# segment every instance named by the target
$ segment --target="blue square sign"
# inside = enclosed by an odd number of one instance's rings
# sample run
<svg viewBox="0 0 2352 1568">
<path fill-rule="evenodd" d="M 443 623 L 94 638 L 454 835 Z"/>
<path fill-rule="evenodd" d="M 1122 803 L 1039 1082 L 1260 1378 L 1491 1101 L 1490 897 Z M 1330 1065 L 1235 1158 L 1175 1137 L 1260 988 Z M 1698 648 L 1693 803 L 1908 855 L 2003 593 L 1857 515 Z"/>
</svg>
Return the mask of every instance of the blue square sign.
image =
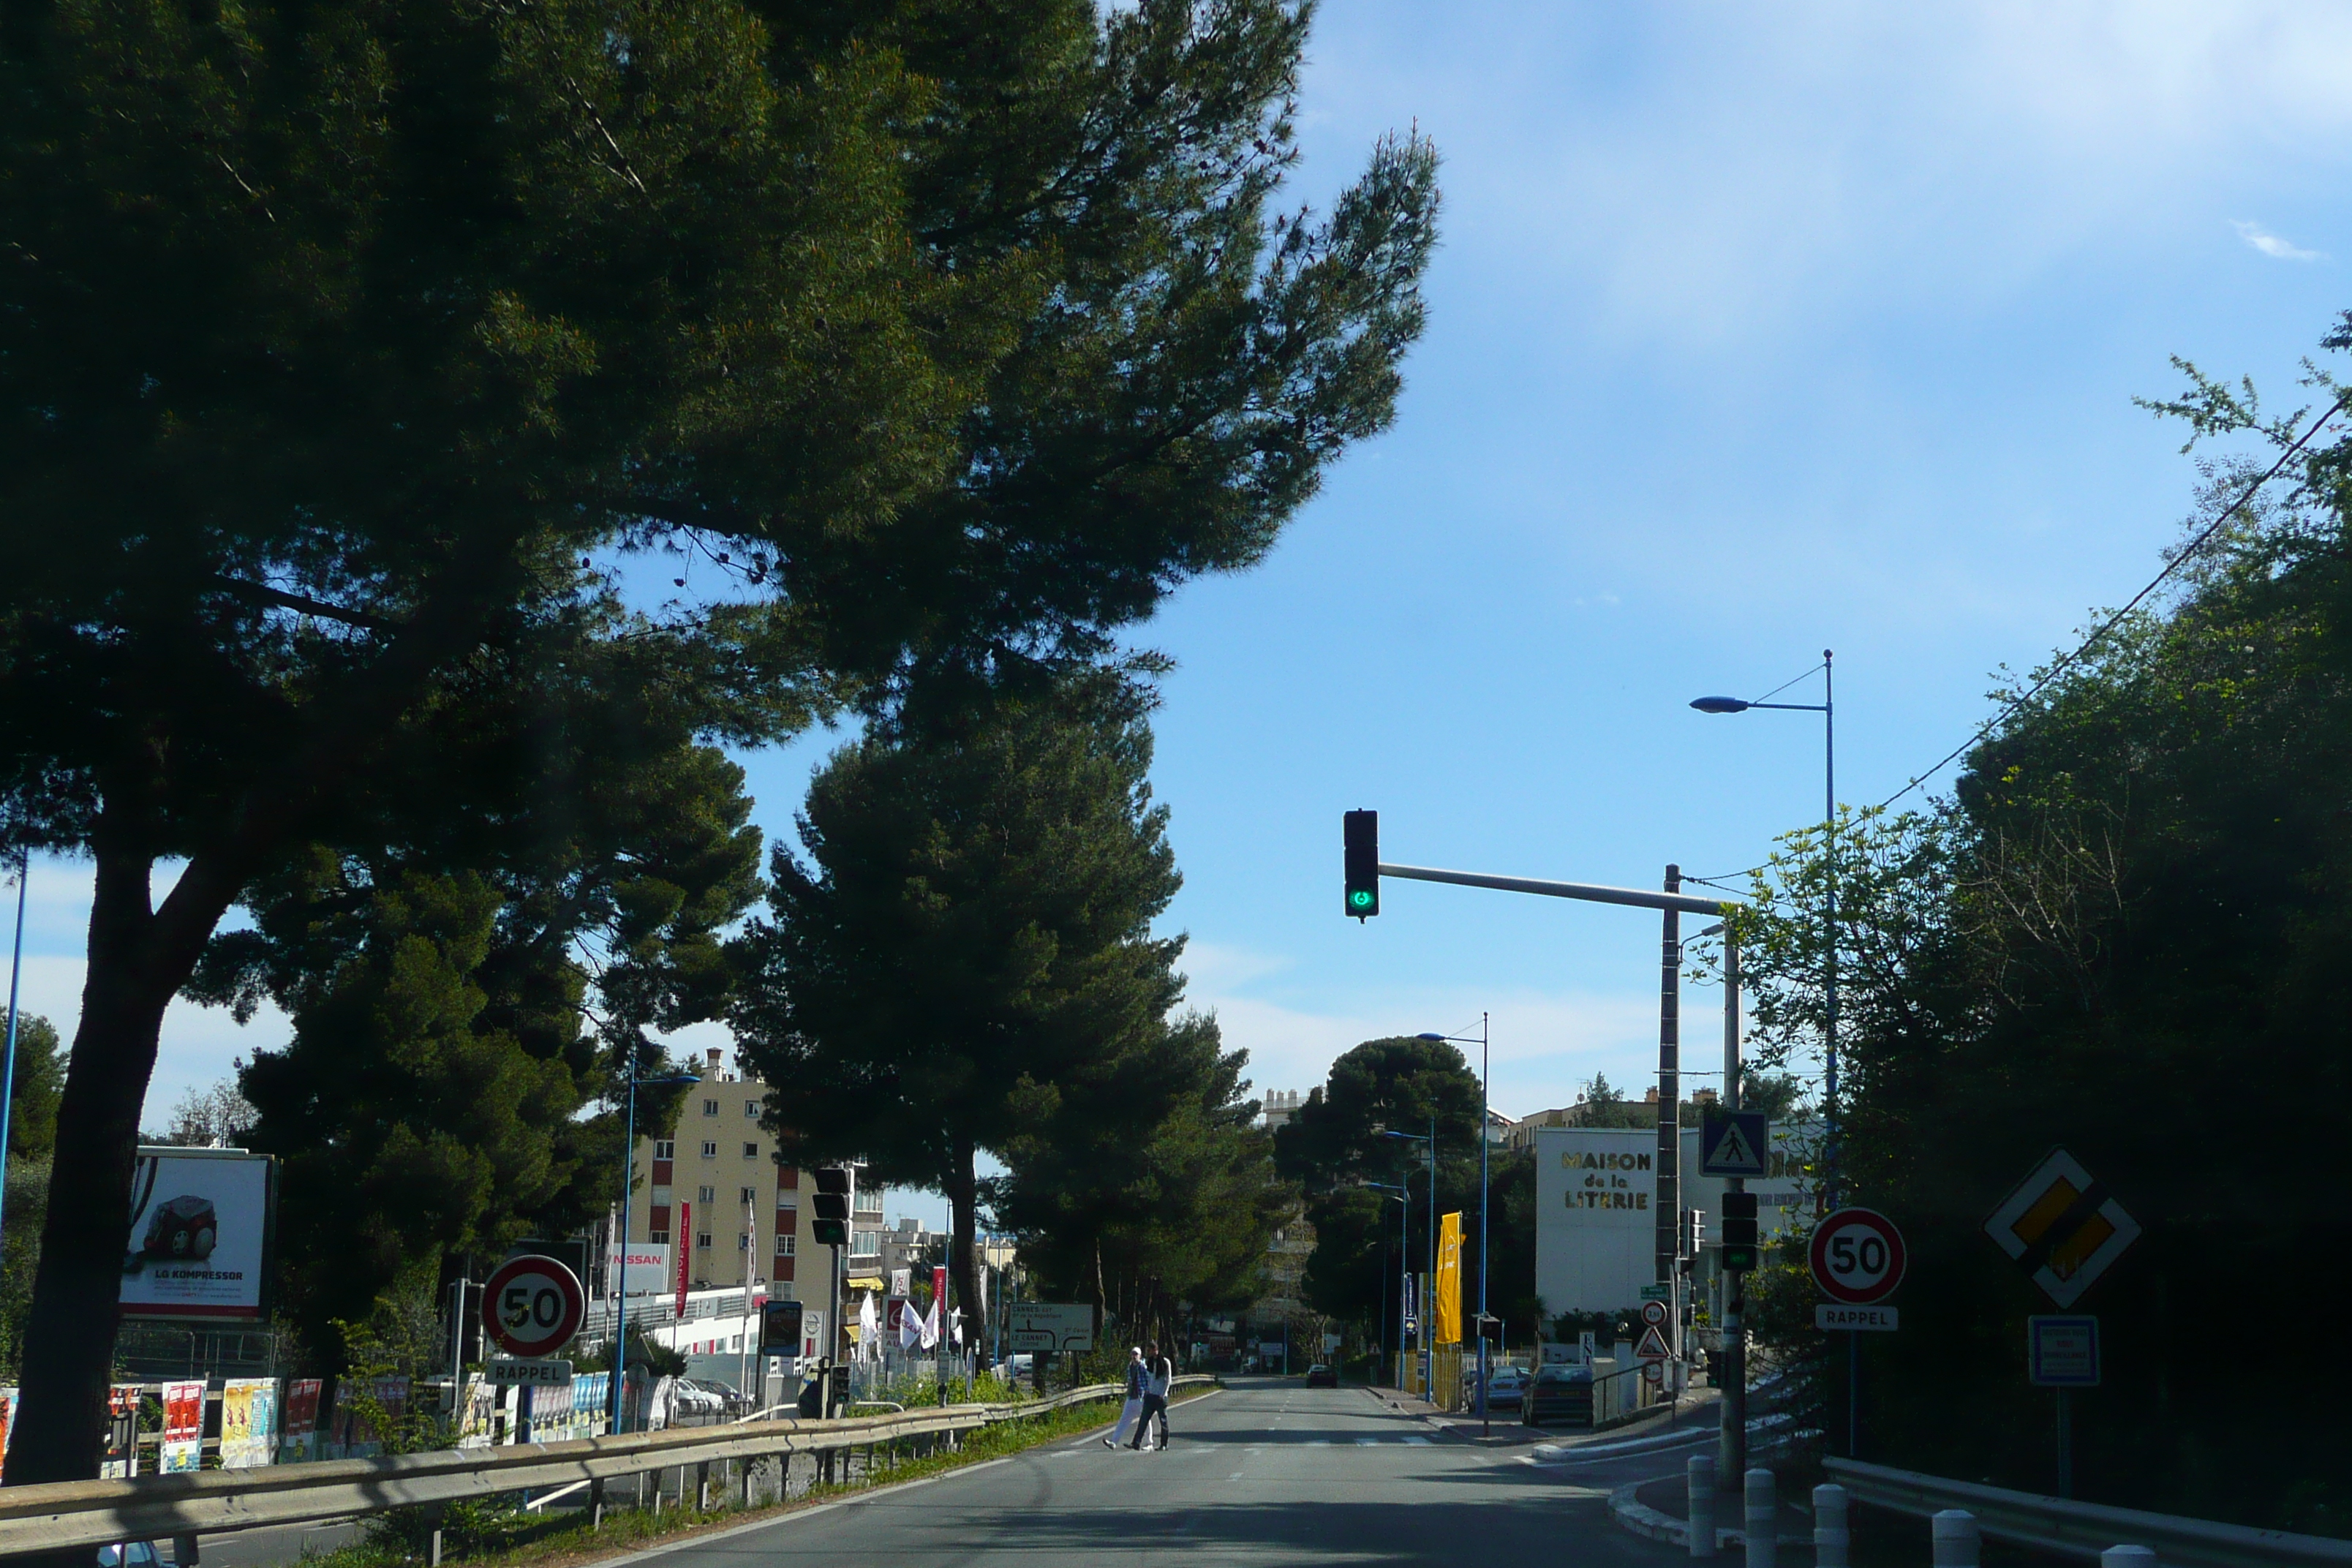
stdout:
<svg viewBox="0 0 2352 1568">
<path fill-rule="evenodd" d="M 1709 1111 L 1702 1120 L 1701 1168 L 1703 1175 L 1728 1177 L 1763 1177 L 1769 1173 L 1769 1130 L 1768 1115 L 1759 1111 Z"/>
<path fill-rule="evenodd" d="M 2028 1318 L 2030 1382 L 2038 1386 L 2066 1387 L 2097 1386 L 2101 1381 L 2101 1360 L 2097 1317 L 2091 1315 L 2042 1315 Z"/>
</svg>

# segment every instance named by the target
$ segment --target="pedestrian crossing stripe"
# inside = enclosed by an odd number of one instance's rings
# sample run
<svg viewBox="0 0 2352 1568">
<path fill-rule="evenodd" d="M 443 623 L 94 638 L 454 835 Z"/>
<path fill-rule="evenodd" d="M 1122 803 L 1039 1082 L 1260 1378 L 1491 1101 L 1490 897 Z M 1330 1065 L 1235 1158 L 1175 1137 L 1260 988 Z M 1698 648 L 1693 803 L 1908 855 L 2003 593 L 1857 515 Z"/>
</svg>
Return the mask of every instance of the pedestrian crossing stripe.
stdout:
<svg viewBox="0 0 2352 1568">
<path fill-rule="evenodd" d="M 1432 1446 L 1432 1440 L 1426 1436 L 1410 1436 L 1402 1439 L 1405 1444 L 1412 1446 Z"/>
</svg>

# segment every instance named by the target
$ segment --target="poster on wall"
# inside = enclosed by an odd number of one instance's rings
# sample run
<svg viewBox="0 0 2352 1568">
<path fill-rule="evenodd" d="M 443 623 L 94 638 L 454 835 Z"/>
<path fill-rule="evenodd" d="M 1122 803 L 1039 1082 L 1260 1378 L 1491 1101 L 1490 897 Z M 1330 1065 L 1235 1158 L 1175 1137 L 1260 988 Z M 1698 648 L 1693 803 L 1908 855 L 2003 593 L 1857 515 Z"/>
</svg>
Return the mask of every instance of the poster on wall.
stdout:
<svg viewBox="0 0 2352 1568">
<path fill-rule="evenodd" d="M 159 1469 L 163 1473 L 193 1472 L 201 1468 L 202 1439 L 207 1384 L 203 1380 L 168 1383 L 163 1385 L 163 1421 Z"/>
<path fill-rule="evenodd" d="M 406 1376 L 382 1376 L 372 1378 L 343 1377 L 338 1380 L 327 1457 L 332 1458 L 366 1458 L 383 1454 L 385 1431 L 396 1431 L 404 1421 L 411 1383 Z"/>
<path fill-rule="evenodd" d="M 322 1381 L 317 1378 L 291 1379 L 286 1386 L 281 1419 L 280 1463 L 308 1462 L 319 1458 L 317 1428 Z"/>
<path fill-rule="evenodd" d="M 138 1415 L 142 1387 L 137 1384 L 118 1384 L 110 1385 L 106 1435 L 100 1471 L 100 1479 L 127 1479 L 137 1474 L 136 1437 Z"/>
<path fill-rule="evenodd" d="M 275 1379 L 229 1379 L 224 1384 L 220 1441 L 221 1468 L 227 1469 L 262 1467 L 272 1463 L 277 1446 L 278 1393 Z"/>
<path fill-rule="evenodd" d="M 124 1261 L 121 1300 L 124 1317 L 246 1319 L 258 1321 L 265 1316 L 263 1296 L 274 1211 L 276 1162 L 272 1157 L 236 1151 L 142 1147 L 134 1173 L 130 1247 Z"/>
<path fill-rule="evenodd" d="M 18 1389 L 13 1385 L 0 1389 L 0 1479 L 5 1479 L 5 1456 L 9 1437 L 14 1428 L 18 1399 Z"/>
</svg>

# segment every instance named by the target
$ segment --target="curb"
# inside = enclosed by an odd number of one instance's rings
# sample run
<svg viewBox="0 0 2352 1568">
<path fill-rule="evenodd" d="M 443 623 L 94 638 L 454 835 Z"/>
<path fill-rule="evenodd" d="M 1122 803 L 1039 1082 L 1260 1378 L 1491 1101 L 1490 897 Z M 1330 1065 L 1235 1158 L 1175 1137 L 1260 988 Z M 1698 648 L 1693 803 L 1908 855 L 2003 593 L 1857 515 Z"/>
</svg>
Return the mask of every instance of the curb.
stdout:
<svg viewBox="0 0 2352 1568">
<path fill-rule="evenodd" d="M 1638 1501 L 1635 1494 L 1643 1482 L 1632 1482 L 1614 1489 L 1609 1497 L 1609 1510 L 1612 1522 L 1632 1534 L 1688 1550 L 1690 1531 L 1688 1523 Z M 1716 1532 L 1718 1554 L 1727 1546 L 1745 1548 L 1747 1537 L 1744 1527 L 1717 1526 Z M 1814 1543 L 1810 1534 L 1783 1532 L 1775 1537 L 1779 1544 L 1810 1548 Z"/>
<path fill-rule="evenodd" d="M 1590 1458 L 1622 1458 L 1685 1447 L 1715 1440 L 1719 1435 L 1712 1428 L 1694 1426 L 1672 1433 L 1613 1442 L 1563 1445 L 1541 1442 L 1534 1446 L 1530 1456 L 1533 1462 L 1553 1464 Z"/>
</svg>

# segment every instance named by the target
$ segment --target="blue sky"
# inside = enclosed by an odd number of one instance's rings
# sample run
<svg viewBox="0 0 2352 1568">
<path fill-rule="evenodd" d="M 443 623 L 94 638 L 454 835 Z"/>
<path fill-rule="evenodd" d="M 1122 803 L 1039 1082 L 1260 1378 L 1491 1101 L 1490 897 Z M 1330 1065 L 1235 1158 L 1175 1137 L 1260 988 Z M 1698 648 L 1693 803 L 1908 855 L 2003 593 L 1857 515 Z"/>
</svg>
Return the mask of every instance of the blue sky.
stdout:
<svg viewBox="0 0 2352 1568">
<path fill-rule="evenodd" d="M 1998 666 L 2030 666 L 2148 577 L 2192 507 L 2196 466 L 2131 398 L 2176 392 L 2173 353 L 2291 400 L 2297 363 L 2352 299 L 2343 187 L 2352 152 L 2352 11 L 2318 4 L 1691 5 L 1328 3 L 1301 95 L 1307 198 L 1336 189 L 1381 132 L 1418 124 L 1444 155 L 1445 234 L 1396 427 L 1349 457 L 1261 568 L 1190 585 L 1138 640 L 1172 654 L 1155 774 L 1187 880 L 1170 923 L 1191 933 L 1192 994 L 1252 1055 L 1260 1088 L 1307 1089 L 1357 1039 L 1495 1020 L 1495 1103 L 1513 1114 L 1567 1102 L 1595 1070 L 1638 1088 L 1654 1067 L 1656 929 L 1645 915 L 1395 882 L 1363 927 L 1339 914 L 1339 813 L 1377 806 L 1389 859 L 1652 886 L 1669 859 L 1700 874 L 1738 870 L 1820 811 L 1820 722 L 1807 714 L 1701 718 L 1684 705 L 1704 692 L 1756 695 L 1838 651 L 1842 799 L 1874 803 L 1969 732 Z M 67 1026 L 78 1010 L 87 869 L 36 862 L 26 1001 Z M 147 1120 L 284 1028 L 179 1006 L 170 1016 Z M 826 740 L 750 759 L 764 826 L 782 833 Z"/>
</svg>

